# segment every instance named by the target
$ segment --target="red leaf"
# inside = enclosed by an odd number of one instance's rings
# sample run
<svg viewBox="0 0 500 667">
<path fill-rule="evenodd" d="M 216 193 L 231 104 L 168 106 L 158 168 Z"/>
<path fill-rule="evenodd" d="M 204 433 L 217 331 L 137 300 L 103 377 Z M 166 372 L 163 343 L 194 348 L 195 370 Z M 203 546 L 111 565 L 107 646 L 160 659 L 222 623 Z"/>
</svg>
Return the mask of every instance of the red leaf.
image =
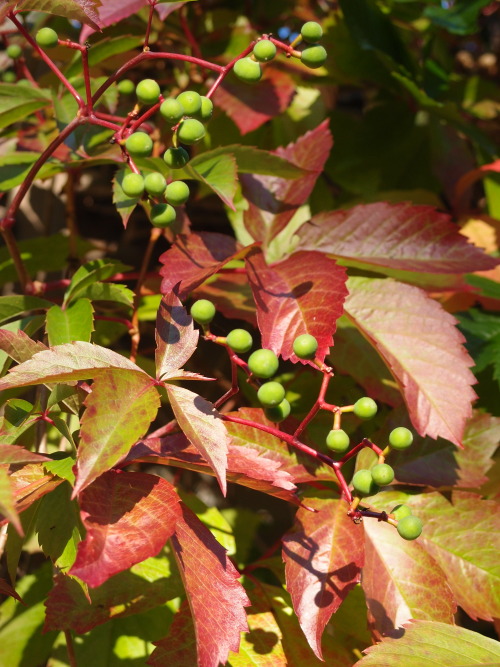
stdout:
<svg viewBox="0 0 500 667">
<path fill-rule="evenodd" d="M 158 311 L 155 336 L 156 340 L 156 351 L 155 355 L 157 379 L 166 379 L 175 371 L 181 368 L 194 352 L 197 346 L 200 331 L 194 329 L 193 321 L 174 292 L 173 291 L 162 298 Z"/>
<path fill-rule="evenodd" d="M 239 245 L 234 238 L 223 234 L 204 232 L 198 234 L 178 235 L 175 242 L 171 248 L 160 256 L 159 261 L 163 266 L 159 272 L 163 277 L 160 291 L 164 294 L 170 293 L 178 284 L 177 292 L 180 299 L 184 299 L 191 291 L 200 285 L 208 278 L 219 271 L 221 267 L 229 261 L 243 258 L 250 248 L 244 248 Z"/>
<path fill-rule="evenodd" d="M 213 301 L 217 304 L 217 310 L 229 319 L 239 319 L 248 322 L 251 326 L 256 327 L 256 312 L 251 289 L 246 272 L 242 273 L 221 273 L 213 280 L 200 286 L 195 293 L 196 298 L 206 298 Z"/>
<path fill-rule="evenodd" d="M 82 520 L 87 532 L 85 539 L 79 543 L 76 560 L 70 571 L 71 575 L 77 576 L 91 587 L 99 586 L 110 577 L 149 557 L 157 555 L 174 531 L 176 522 L 181 515 L 179 508 L 179 499 L 173 487 L 162 478 L 139 472 L 108 471 L 102 475 L 82 493 L 79 500 Z"/>
<path fill-rule="evenodd" d="M 364 562 L 364 548 L 362 527 L 353 524 L 352 520 L 347 516 L 347 506 L 344 500 L 333 499 L 330 495 L 316 498 L 306 497 L 307 505 L 319 511 L 315 513 L 304 509 L 299 509 L 296 516 L 296 524 L 292 532 L 283 537 L 283 557 L 288 591 L 292 598 L 294 609 L 306 637 L 312 649 L 318 658 L 322 659 L 321 638 L 326 625 L 333 614 L 338 608 L 349 592 L 360 580 L 361 568 Z"/>
<path fill-rule="evenodd" d="M 12 359 L 18 363 L 24 362 L 30 359 L 38 352 L 48 349 L 43 343 L 33 340 L 21 330 L 15 332 L 0 328 L 0 348 L 8 354 Z"/>
<path fill-rule="evenodd" d="M 385 522 L 379 522 L 373 519 L 366 519 L 364 523 L 365 533 L 365 564 L 362 574 L 362 584 L 377 636 L 400 636 L 399 628 L 410 619 L 431 620 L 452 623 L 456 607 L 453 595 L 447 583 L 445 574 L 433 558 L 427 553 L 421 540 L 409 542 L 402 539 L 394 527 Z"/>
<path fill-rule="evenodd" d="M 256 249 L 246 258 L 247 271 L 257 308 L 257 318 L 262 337 L 262 347 L 271 349 L 286 360 L 299 361 L 293 351 L 293 341 L 299 335 L 306 333 L 313 335 L 318 341 L 317 358 L 323 361 L 333 343 L 333 335 L 336 329 L 336 321 L 342 314 L 344 300 L 347 294 L 345 268 L 341 267 L 321 253 L 311 252 L 298 252 L 278 264 L 268 266 L 261 252 Z"/>
<path fill-rule="evenodd" d="M 286 110 L 295 91 L 295 84 L 289 75 L 274 68 L 266 66 L 264 70 L 262 81 L 254 86 L 240 81 L 233 75 L 229 78 L 225 79 L 223 83 L 217 90 L 214 96 L 214 102 L 216 106 L 222 108 L 238 127 L 242 135 L 252 131 L 258 128 L 273 117 L 278 115 Z"/>
<path fill-rule="evenodd" d="M 23 604 L 25 604 L 21 598 L 17 593 L 13 587 L 4 579 L 0 579 L 0 594 L 9 596 L 14 598 Z"/>
<path fill-rule="evenodd" d="M 51 461 L 49 457 L 30 451 L 21 446 L 6 444 L 0 444 L 0 464 L 6 464 L 35 463 L 45 461 Z"/>
<path fill-rule="evenodd" d="M 64 481 L 63 479 L 55 477 L 51 474 L 47 474 L 42 463 L 30 463 L 13 472 L 9 477 L 10 482 L 15 498 L 17 512 L 21 513 L 29 507 L 37 500 L 47 494 Z"/>
<path fill-rule="evenodd" d="M 185 599 L 176 614 L 170 627 L 169 635 L 163 639 L 153 643 L 157 647 L 148 659 L 147 664 L 156 667 L 185 667 L 188 665 L 196 665 L 197 658 L 195 630 L 188 603 Z"/>
<path fill-rule="evenodd" d="M 128 451 L 137 440 L 145 434 L 151 422 L 155 418 L 160 402 L 158 391 L 153 385 L 150 377 L 145 374 L 113 369 L 101 374 L 94 380 L 91 392 L 85 402 L 86 409 L 81 420 L 80 445 L 78 449 L 76 482 L 73 493 L 73 498 L 100 475 L 115 465 Z"/>
<path fill-rule="evenodd" d="M 466 422 L 471 415 L 471 403 L 476 397 L 471 387 L 475 379 L 469 368 L 473 363 L 462 344 L 464 338 L 455 326 L 454 318 L 418 288 L 386 279 L 351 278 L 348 282 L 349 296 L 345 303 L 345 313 L 377 350 L 389 367 L 400 387 L 409 410 L 412 423 L 420 435 L 428 435 L 433 438 L 444 437 L 460 447 Z"/>
<path fill-rule="evenodd" d="M 318 127 L 299 138 L 296 142 L 275 151 L 276 155 L 307 171 L 306 175 L 293 179 L 278 178 L 273 176 L 240 175 L 243 193 L 250 206 L 244 213 L 245 227 L 256 241 L 262 241 L 267 245 L 286 225 L 291 219 L 299 206 L 305 203 L 312 191 L 333 146 L 333 140 L 328 127 L 328 121 L 324 121 Z"/>
<path fill-rule="evenodd" d="M 14 527 L 20 536 L 24 536 L 23 528 L 16 510 L 15 501 L 14 490 L 12 486 L 7 466 L 2 465 L 0 468 L 0 511 Z"/>
<path fill-rule="evenodd" d="M 418 206 L 405 202 L 394 204 L 380 202 L 355 206 L 351 209 L 325 212 L 314 217 L 298 231 L 300 249 L 321 251 L 342 259 L 373 266 L 406 271 L 453 274 L 491 269 L 499 264 L 499 260 L 489 256 L 481 249 L 469 243 L 452 222 L 449 215 L 439 212 L 431 206 Z"/>
<path fill-rule="evenodd" d="M 195 627 L 199 667 L 215 667 L 226 662 L 229 651 L 239 652 L 240 632 L 247 630 L 246 614 L 244 608 L 250 604 L 247 595 L 238 580 L 239 574 L 227 556 L 225 549 L 217 542 L 210 532 L 187 507 L 182 506 L 183 519 L 178 520 L 175 533 L 171 540 L 177 561 L 184 583 Z"/>
<path fill-rule="evenodd" d="M 167 384 L 166 386 L 171 406 L 178 424 L 188 439 L 209 463 L 214 470 L 223 494 L 226 495 L 227 486 L 226 484 L 227 452 L 230 440 L 224 424 L 213 404 L 200 396 L 184 388 Z"/>
</svg>

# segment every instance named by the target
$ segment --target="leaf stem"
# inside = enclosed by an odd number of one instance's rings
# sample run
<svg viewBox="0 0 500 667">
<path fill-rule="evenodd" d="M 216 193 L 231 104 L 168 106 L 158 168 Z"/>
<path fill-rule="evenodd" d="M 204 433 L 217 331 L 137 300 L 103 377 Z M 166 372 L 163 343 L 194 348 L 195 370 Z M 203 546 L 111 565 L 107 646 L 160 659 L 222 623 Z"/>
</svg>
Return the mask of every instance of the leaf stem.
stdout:
<svg viewBox="0 0 500 667">
<path fill-rule="evenodd" d="M 74 645 L 72 635 L 70 630 L 64 630 L 64 633 L 70 667 L 78 667 L 76 657 Z"/>
</svg>

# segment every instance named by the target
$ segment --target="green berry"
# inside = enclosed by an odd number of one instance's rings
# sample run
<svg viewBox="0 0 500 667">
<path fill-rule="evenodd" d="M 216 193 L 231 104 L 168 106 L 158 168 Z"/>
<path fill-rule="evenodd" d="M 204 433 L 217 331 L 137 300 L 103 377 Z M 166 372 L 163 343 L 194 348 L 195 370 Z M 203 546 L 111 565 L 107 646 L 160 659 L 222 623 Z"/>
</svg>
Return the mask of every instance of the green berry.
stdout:
<svg viewBox="0 0 500 667">
<path fill-rule="evenodd" d="M 326 440 L 326 444 L 328 448 L 337 453 L 342 454 L 348 450 L 350 442 L 350 439 L 348 435 L 344 430 L 340 429 L 336 429 L 330 431 L 327 436 Z"/>
<path fill-rule="evenodd" d="M 146 175 L 144 179 L 144 183 L 145 189 L 147 193 L 153 196 L 159 196 L 163 195 L 166 189 L 167 185 L 166 180 L 162 174 L 158 172 L 151 172 Z"/>
<path fill-rule="evenodd" d="M 127 95 L 129 95 L 133 93 L 135 89 L 135 85 L 133 81 L 129 79 L 124 79 L 119 82 L 118 82 L 117 86 L 119 93 Z"/>
<path fill-rule="evenodd" d="M 196 115 L 203 121 L 207 121 L 211 118 L 213 111 L 213 102 L 209 98 L 205 96 L 201 96 L 201 107 L 200 112 Z"/>
<path fill-rule="evenodd" d="M 406 540 L 413 540 L 419 537 L 422 531 L 423 527 L 422 521 L 418 517 L 411 515 L 405 517 L 398 521 L 397 529 L 400 536 Z"/>
<path fill-rule="evenodd" d="M 127 197 L 136 198 L 141 197 L 144 192 L 145 186 L 144 179 L 141 174 L 131 173 L 127 173 L 123 178 L 121 185 L 122 189 L 124 193 Z"/>
<path fill-rule="evenodd" d="M 321 25 L 319 23 L 312 21 L 307 21 L 302 27 L 301 31 L 301 35 L 304 41 L 310 44 L 316 44 L 322 38 L 323 32 Z"/>
<path fill-rule="evenodd" d="M 391 484 L 394 479 L 394 470 L 390 465 L 383 463 L 374 466 L 371 470 L 372 477 L 374 482 L 379 486 L 385 486 Z"/>
<path fill-rule="evenodd" d="M 279 361 L 276 355 L 272 350 L 266 349 L 258 349 L 251 354 L 248 360 L 249 369 L 253 375 L 259 378 L 267 379 L 272 377 L 278 371 Z"/>
<path fill-rule="evenodd" d="M 245 353 L 249 351 L 252 347 L 253 341 L 251 334 L 247 331 L 243 329 L 234 329 L 227 335 L 226 339 L 226 343 L 232 350 L 238 354 Z"/>
<path fill-rule="evenodd" d="M 22 53 L 22 48 L 17 44 L 12 44 L 7 47 L 6 52 L 9 58 L 14 59 L 16 59 L 20 57 Z"/>
<path fill-rule="evenodd" d="M 257 42 L 253 50 L 253 54 L 257 60 L 261 62 L 265 62 L 269 61 L 275 57 L 277 51 L 276 47 L 273 42 L 267 39 L 264 39 Z"/>
<path fill-rule="evenodd" d="M 352 482 L 355 492 L 362 495 L 370 495 L 376 492 L 377 488 L 371 474 L 371 471 L 366 469 L 359 469 L 353 477 Z"/>
<path fill-rule="evenodd" d="M 167 200 L 170 204 L 174 206 L 178 206 L 184 204 L 189 197 L 190 192 L 189 188 L 185 182 L 181 181 L 174 181 L 168 185 L 166 189 L 165 196 Z"/>
<path fill-rule="evenodd" d="M 389 438 L 389 442 L 392 448 L 399 450 L 403 450 L 407 448 L 412 444 L 413 440 L 413 436 L 412 432 L 408 429 L 404 427 L 398 427 L 391 431 Z"/>
<path fill-rule="evenodd" d="M 189 155 L 187 151 L 182 147 L 171 147 L 166 150 L 164 154 L 163 158 L 167 165 L 172 169 L 176 169 L 184 167 L 188 163 L 189 159 Z"/>
<path fill-rule="evenodd" d="M 144 132 L 139 131 L 132 134 L 128 137 L 125 143 L 126 149 L 130 156 L 134 158 L 147 157 L 151 156 L 153 149 L 153 142 L 150 136 Z"/>
<path fill-rule="evenodd" d="M 247 56 L 238 60 L 235 64 L 233 69 L 236 76 L 241 80 L 247 83 L 253 83 L 259 81 L 262 75 L 261 65 Z"/>
<path fill-rule="evenodd" d="M 323 46 L 319 45 L 315 45 L 304 48 L 301 54 L 301 62 L 309 68 L 314 69 L 321 67 L 326 61 L 327 57 L 327 53 Z"/>
<path fill-rule="evenodd" d="M 265 409 L 264 412 L 265 415 L 268 420 L 276 423 L 280 422 L 287 418 L 290 415 L 291 409 L 290 405 L 287 399 L 283 399 L 283 401 L 279 405 Z"/>
<path fill-rule="evenodd" d="M 170 226 L 176 219 L 176 211 L 171 205 L 163 203 L 154 204 L 151 208 L 150 219 L 152 224 L 156 227 L 160 227 L 162 228 Z"/>
<path fill-rule="evenodd" d="M 199 299 L 191 306 L 190 313 L 193 319 L 198 323 L 203 325 L 208 324 L 212 321 L 216 313 L 216 309 L 214 304 L 210 301 L 206 299 Z"/>
<path fill-rule="evenodd" d="M 202 106 L 202 102 L 201 97 L 197 92 L 193 91 L 184 91 L 178 95 L 176 99 L 181 105 L 184 110 L 184 114 L 190 116 L 200 112 Z"/>
<path fill-rule="evenodd" d="M 362 419 L 370 419 L 376 415 L 377 411 L 377 406 L 374 400 L 368 397 L 362 397 L 355 402 L 353 411 L 355 415 Z"/>
<path fill-rule="evenodd" d="M 37 32 L 36 37 L 36 41 L 39 46 L 47 48 L 52 48 L 58 45 L 58 35 L 53 29 L 48 27 L 44 27 Z"/>
<path fill-rule="evenodd" d="M 172 98 L 168 98 L 163 101 L 160 107 L 160 113 L 166 121 L 172 124 L 178 123 L 184 115 L 184 109 L 178 100 Z"/>
<path fill-rule="evenodd" d="M 7 71 L 2 74 L 2 81 L 6 83 L 13 83 L 17 81 L 17 77 L 15 73 L 11 71 Z"/>
<path fill-rule="evenodd" d="M 295 338 L 293 345 L 293 350 L 296 355 L 299 359 L 313 359 L 318 348 L 318 343 L 315 337 L 309 334 L 302 334 Z"/>
<path fill-rule="evenodd" d="M 177 131 L 178 138 L 182 143 L 190 145 L 199 142 L 205 135 L 205 129 L 202 123 L 196 119 L 192 118 L 187 118 L 182 121 Z"/>
<path fill-rule="evenodd" d="M 141 103 L 146 105 L 150 105 L 154 104 L 158 102 L 161 90 L 158 84 L 155 80 L 151 79 L 144 79 L 137 84 L 136 89 L 136 94 L 138 99 Z"/>
<path fill-rule="evenodd" d="M 404 518 L 411 515 L 411 508 L 407 505 L 403 504 L 399 504 L 393 508 L 389 513 L 393 515 L 395 519 L 399 521 Z"/>
<path fill-rule="evenodd" d="M 263 383 L 259 388 L 257 394 L 258 400 L 264 407 L 269 408 L 279 406 L 285 397 L 285 389 L 281 383 L 274 381 Z"/>
</svg>

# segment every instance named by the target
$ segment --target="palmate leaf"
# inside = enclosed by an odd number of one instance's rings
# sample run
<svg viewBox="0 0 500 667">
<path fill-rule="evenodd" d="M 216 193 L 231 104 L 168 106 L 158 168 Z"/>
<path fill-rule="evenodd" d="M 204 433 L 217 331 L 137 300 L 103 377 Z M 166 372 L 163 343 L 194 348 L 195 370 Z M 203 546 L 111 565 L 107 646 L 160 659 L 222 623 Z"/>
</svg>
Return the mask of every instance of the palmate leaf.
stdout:
<svg viewBox="0 0 500 667">
<path fill-rule="evenodd" d="M 354 667 L 414 667 L 420 667 L 431 664 L 435 667 L 471 667 L 475 666 L 494 667 L 500 663 L 500 644 L 492 639 L 458 626 L 429 621 L 414 621 L 405 625 L 404 635 L 397 639 L 389 638 L 380 643 L 365 650 L 366 656 L 356 663 Z"/>
<path fill-rule="evenodd" d="M 51 307 L 53 303 L 35 296 L 17 295 L 0 296 L 0 325 L 16 317 L 33 311 L 44 310 L 44 311 Z"/>
<path fill-rule="evenodd" d="M 344 306 L 346 315 L 379 352 L 401 388 L 413 424 L 420 435 L 428 435 L 433 438 L 442 437 L 461 447 L 466 420 L 472 415 L 471 403 L 476 397 L 471 385 L 475 383 L 475 379 L 469 368 L 473 363 L 462 344 L 464 339 L 454 325 L 456 320 L 418 288 L 386 279 L 351 278 L 348 282 L 349 295 Z"/>
<path fill-rule="evenodd" d="M 448 216 L 429 206 L 417 206 L 405 202 L 394 204 L 379 202 L 371 204 L 359 205 L 349 209 L 321 213 L 314 217 L 297 232 L 299 239 L 298 249 L 322 251 L 350 264 L 384 272 L 384 268 L 416 272 L 445 273 L 457 274 L 491 269 L 498 265 L 499 260 L 487 255 L 484 251 L 468 242 Z"/>
<path fill-rule="evenodd" d="M 364 522 L 365 536 L 365 563 L 362 575 L 362 584 L 366 597 L 373 628 L 377 637 L 386 636 L 399 636 L 401 625 L 413 618 L 438 621 L 453 624 L 454 614 L 456 610 L 455 601 L 443 571 L 436 561 L 427 552 L 421 540 L 409 542 L 402 539 L 395 528 L 389 524 L 366 518 Z"/>
<path fill-rule="evenodd" d="M 5 127 L 17 121 L 25 120 L 31 113 L 48 105 L 51 99 L 49 94 L 39 87 L 29 86 L 21 86 L 17 84 L 0 83 L 0 129 Z"/>
<path fill-rule="evenodd" d="M 230 208 L 234 210 L 235 208 L 233 200 L 237 190 L 238 177 L 237 174 L 237 164 L 234 156 L 226 152 L 212 156 L 204 152 L 191 160 L 184 169 L 191 177 L 207 186 Z"/>
<path fill-rule="evenodd" d="M 115 465 L 138 439 L 144 435 L 157 413 L 160 403 L 160 398 L 152 380 L 149 376 L 124 370 L 113 369 L 102 373 L 94 379 L 91 392 L 85 402 L 86 410 L 81 420 L 80 443 L 78 450 L 76 481 L 74 489 L 74 497 L 100 475 Z"/>
<path fill-rule="evenodd" d="M 262 347 L 271 349 L 286 360 L 299 361 L 293 351 L 293 341 L 299 335 L 308 333 L 314 336 L 318 342 L 317 358 L 323 361 L 333 343 L 333 335 L 336 329 L 336 321 L 342 314 L 344 300 L 347 294 L 345 269 L 341 267 L 321 253 L 313 252 L 298 252 L 281 262 L 268 266 L 262 253 L 255 248 L 246 258 L 247 272 L 257 308 L 257 320 L 262 336 Z"/>
<path fill-rule="evenodd" d="M 303 501 L 317 512 L 312 512 L 308 509 L 299 509 L 296 516 L 296 523 L 292 531 L 283 537 L 283 558 L 285 562 L 287 589 L 291 596 L 294 608 L 303 631 L 313 651 L 318 658 L 323 659 L 321 640 L 325 627 L 333 613 L 337 610 L 349 592 L 360 580 L 361 568 L 364 562 L 364 551 L 363 532 L 361 526 L 355 526 L 347 514 L 345 501 L 332 498 L 330 493 L 321 495 L 309 496 Z"/>
<path fill-rule="evenodd" d="M 176 294 L 172 291 L 162 298 L 158 310 L 155 335 L 156 341 L 155 361 L 156 365 L 156 379 L 166 379 L 174 372 L 181 368 L 194 352 L 197 346 L 199 335 L 199 330 L 194 328 L 192 319 L 183 306 Z"/>
<path fill-rule="evenodd" d="M 93 330 L 93 310 L 91 302 L 87 299 L 81 298 L 71 303 L 64 309 L 55 304 L 48 310 L 46 320 L 46 330 L 49 340 L 49 346 L 53 346 L 76 341 L 81 341 L 90 342 L 91 334 Z"/>
<path fill-rule="evenodd" d="M 218 412 L 210 402 L 193 392 L 177 386 L 167 384 L 166 386 L 171 406 L 178 424 L 188 439 L 192 443 L 214 470 L 223 494 L 226 495 L 227 486 L 226 482 L 227 454 L 230 439 L 225 426 Z"/>
<path fill-rule="evenodd" d="M 76 20 L 89 26 L 96 30 L 100 30 L 98 9 L 101 5 L 101 0 L 18 0 L 16 7 L 22 11 L 37 11 L 44 12 L 64 17 L 70 20 Z"/>
<path fill-rule="evenodd" d="M 81 494 L 79 501 L 82 520 L 87 532 L 84 540 L 79 543 L 76 560 L 69 573 L 78 577 L 93 588 L 99 586 L 113 575 L 123 571 L 135 564 L 158 554 L 174 531 L 176 523 L 180 516 L 179 499 L 173 487 L 164 479 L 148 474 L 136 472 L 108 471 L 102 475 Z"/>
<path fill-rule="evenodd" d="M 34 354 L 48 349 L 44 344 L 31 338 L 21 330 L 15 331 L 10 331 L 5 328 L 0 328 L 0 349 L 17 362 L 20 363 L 27 361 L 32 358 Z"/>
</svg>

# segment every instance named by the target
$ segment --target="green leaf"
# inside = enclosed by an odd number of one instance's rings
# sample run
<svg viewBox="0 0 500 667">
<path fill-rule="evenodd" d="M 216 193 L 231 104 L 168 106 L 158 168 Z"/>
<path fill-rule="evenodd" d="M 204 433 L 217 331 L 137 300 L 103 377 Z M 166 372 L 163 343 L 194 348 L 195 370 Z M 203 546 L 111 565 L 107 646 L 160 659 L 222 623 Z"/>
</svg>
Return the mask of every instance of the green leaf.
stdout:
<svg viewBox="0 0 500 667">
<path fill-rule="evenodd" d="M 8 153 L 0 157 L 0 191 L 7 191 L 21 184 L 25 179 L 29 171 L 35 162 L 41 155 L 38 153 L 26 151 L 20 152 Z M 58 173 L 65 170 L 65 165 L 55 160 L 49 159 L 40 169 L 37 173 L 36 179 L 42 179 L 49 178 Z"/>
<path fill-rule="evenodd" d="M 479 28 L 478 21 L 481 9 L 492 3 L 488 0 L 459 0 L 451 6 L 429 6 L 424 9 L 423 16 L 431 20 L 435 25 L 445 29 L 452 34 L 463 35 L 471 34 L 477 32 Z"/>
<path fill-rule="evenodd" d="M 49 472 L 67 481 L 72 485 L 74 485 L 75 479 L 73 468 L 75 464 L 75 460 L 73 457 L 62 452 L 56 452 L 51 455 L 51 460 L 44 462 L 44 468 Z"/>
<path fill-rule="evenodd" d="M 23 11 L 37 11 L 49 13 L 58 16 L 64 17 L 70 20 L 76 20 L 89 26 L 95 30 L 100 30 L 99 23 L 99 16 L 97 10 L 101 5 L 101 0 L 19 0 L 17 3 L 17 9 Z"/>
<path fill-rule="evenodd" d="M 18 295 L 0 296 L 0 325 L 17 316 L 37 310 L 46 310 L 52 306 L 52 302 L 34 296 Z"/>
<path fill-rule="evenodd" d="M 198 156 L 206 161 L 213 158 L 230 154 L 236 159 L 237 169 L 239 173 L 261 174 L 293 179 L 298 178 L 304 175 L 305 170 L 297 166 L 291 162 L 271 152 L 252 146 L 247 146 L 235 144 L 225 145 L 203 153 Z"/>
<path fill-rule="evenodd" d="M 0 83 L 0 129 L 5 127 L 17 121 L 25 120 L 31 113 L 44 107 L 50 104 L 50 94 L 46 92 L 42 89 L 34 86 L 26 86 L 17 84 Z"/>
<path fill-rule="evenodd" d="M 180 495 L 182 500 L 211 532 L 217 541 L 227 551 L 229 556 L 234 556 L 236 552 L 236 541 L 230 524 L 219 510 L 215 507 L 209 507 L 203 503 L 196 495 L 181 492 Z"/>
<path fill-rule="evenodd" d="M 89 50 L 88 57 L 89 66 L 92 67 L 112 56 L 128 51 L 132 51 L 143 43 L 143 37 L 135 35 L 120 35 L 116 37 L 108 37 L 96 43 L 92 43 L 92 48 Z M 81 59 L 79 53 L 73 62 L 65 72 L 66 77 L 70 78 L 81 73 Z"/>
<path fill-rule="evenodd" d="M 80 299 L 71 303 L 64 309 L 57 305 L 52 306 L 47 313 L 46 326 L 50 346 L 54 346 L 75 341 L 81 341 L 90 342 L 91 334 L 93 330 L 93 310 L 91 302 L 87 299 Z"/>
<path fill-rule="evenodd" d="M 483 296 L 495 299 L 500 299 L 500 284 L 497 282 L 489 279 L 485 277 L 471 274 L 466 276 L 466 282 L 474 287 L 478 288 Z"/>
<path fill-rule="evenodd" d="M 207 154 L 202 154 L 192 159 L 185 168 L 186 173 L 196 180 L 205 184 L 219 196 L 223 202 L 233 210 L 235 210 L 233 199 L 236 193 L 237 187 L 237 164 L 235 159 L 232 155 L 224 153 L 213 157 L 206 157 Z"/>
<path fill-rule="evenodd" d="M 129 198 L 123 191 L 121 186 L 124 176 L 131 171 L 124 168 L 118 170 L 115 175 L 112 182 L 113 194 L 113 203 L 115 204 L 117 211 L 121 218 L 124 226 L 126 228 L 130 217 L 132 213 L 139 201 L 139 198 Z"/>
<path fill-rule="evenodd" d="M 0 433 L 1 443 L 0 447 L 11 445 L 18 441 L 21 435 L 35 424 L 35 418 L 30 417 L 34 409 L 32 404 L 22 399 L 13 399 L 7 400 L 4 406 L 4 414 L 0 421 Z M 2 463 L 10 461 L 6 460 L 0 459 Z M 40 456 L 33 453 L 33 457 Z"/>
<path fill-rule="evenodd" d="M 433 621 L 413 621 L 405 626 L 404 634 L 398 639 L 389 638 L 376 645 L 365 650 L 366 656 L 356 663 L 354 667 L 422 667 L 427 664 L 436 667 L 496 667 L 500 662 L 500 643 L 494 640 L 464 628 Z"/>
<path fill-rule="evenodd" d="M 120 284 L 97 282 L 89 285 L 80 292 L 80 297 L 84 297 L 93 301 L 107 301 L 115 303 L 119 303 L 132 308 L 134 297 L 134 292 L 125 286 Z"/>
<path fill-rule="evenodd" d="M 48 557 L 63 571 L 68 570 L 75 561 L 77 546 L 81 538 L 81 526 L 79 518 L 79 511 L 76 502 L 70 499 L 72 489 L 69 484 L 63 483 L 41 499 L 35 525 L 35 531 L 38 535 L 38 542 L 44 553 Z"/>
<path fill-rule="evenodd" d="M 73 276 L 64 296 L 64 303 L 66 304 L 78 297 L 83 296 L 89 286 L 97 282 L 106 280 L 116 274 L 129 270 L 132 268 L 118 261 L 107 259 L 98 259 L 90 261 L 79 267 Z"/>
</svg>

